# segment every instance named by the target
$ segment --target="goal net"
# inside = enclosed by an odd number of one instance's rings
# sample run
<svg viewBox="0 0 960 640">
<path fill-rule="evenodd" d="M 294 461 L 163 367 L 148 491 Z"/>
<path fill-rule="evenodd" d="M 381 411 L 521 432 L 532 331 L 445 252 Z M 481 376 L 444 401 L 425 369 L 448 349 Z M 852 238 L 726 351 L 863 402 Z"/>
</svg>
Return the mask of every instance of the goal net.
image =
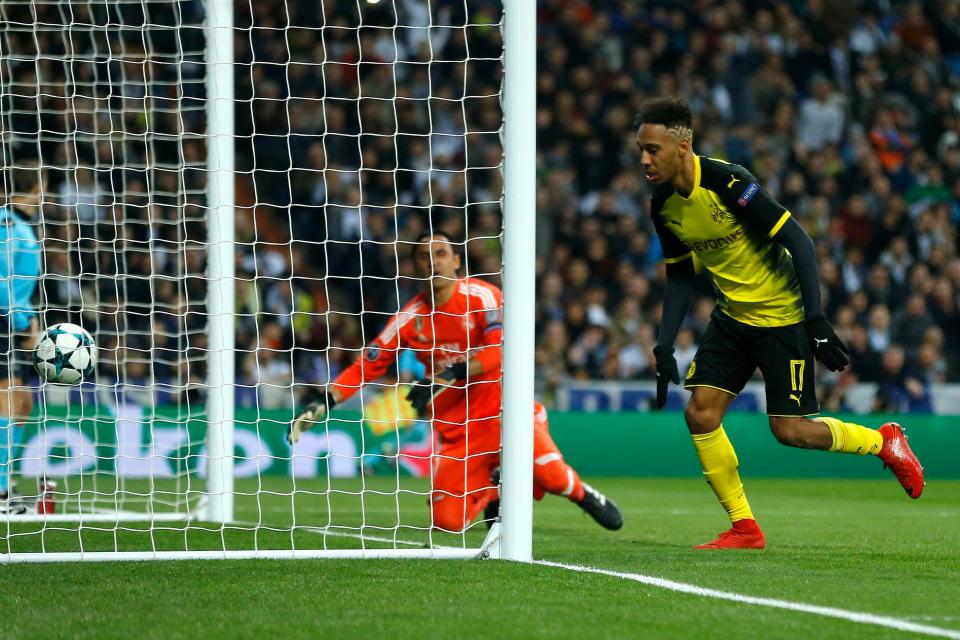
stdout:
<svg viewBox="0 0 960 640">
<path fill-rule="evenodd" d="M 39 213 L 27 222 L 42 246 L 42 270 L 34 298 L 40 327 L 68 321 L 88 329 L 97 344 L 98 360 L 94 377 L 72 387 L 42 383 L 29 368 L 31 342 L 9 324 L 8 370 L 21 381 L 2 391 L 13 408 L 24 393 L 34 400 L 30 415 L 13 415 L 3 435 L 13 484 L 1 515 L 3 561 L 188 557 L 289 557 L 323 555 L 470 557 L 482 551 L 496 508 L 457 531 L 445 531 L 431 519 L 430 498 L 440 440 L 432 422 L 420 419 L 405 398 L 409 386 L 425 373 L 422 354 L 403 349 L 386 374 L 334 409 L 292 448 L 284 439 L 293 415 L 354 361 L 408 301 L 429 285 L 414 270 L 412 249 L 424 231 L 441 231 L 453 240 L 465 275 L 501 286 L 503 186 L 503 14 L 499 1 L 389 0 L 355 2 L 93 1 L 40 0 L 30 3 L 0 3 L 0 92 L 4 170 L 37 160 L 45 172 Z"/>
</svg>

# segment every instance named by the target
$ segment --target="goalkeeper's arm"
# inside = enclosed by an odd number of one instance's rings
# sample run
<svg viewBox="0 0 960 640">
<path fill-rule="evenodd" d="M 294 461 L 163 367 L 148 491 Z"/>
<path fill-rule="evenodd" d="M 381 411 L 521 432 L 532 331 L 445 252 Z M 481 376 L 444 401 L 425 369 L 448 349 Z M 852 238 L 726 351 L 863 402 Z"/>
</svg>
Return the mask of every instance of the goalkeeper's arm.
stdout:
<svg viewBox="0 0 960 640">
<path fill-rule="evenodd" d="M 335 387 L 319 392 L 315 392 L 315 398 L 308 403 L 296 416 L 288 429 L 287 438 L 288 443 L 292 445 L 298 441 L 303 433 L 310 429 L 314 424 L 322 421 L 336 404 L 341 401 L 339 392 Z"/>
<path fill-rule="evenodd" d="M 427 377 L 421 378 L 415 381 L 407 394 L 406 398 L 417 412 L 418 416 L 425 417 L 429 406 L 438 395 L 460 380 L 481 374 L 483 369 L 480 361 L 475 359 L 468 361 L 456 363 L 442 370 L 431 378 Z"/>
<path fill-rule="evenodd" d="M 287 439 L 290 444 L 296 443 L 305 431 L 309 430 L 314 424 L 323 420 L 335 405 L 352 397 L 365 384 L 380 378 L 395 361 L 399 350 L 403 346 L 395 334 L 391 339 L 386 341 L 379 336 L 365 348 L 363 353 L 330 384 L 314 390 L 314 398 L 297 415 L 288 428 Z"/>
<path fill-rule="evenodd" d="M 436 373 L 432 378 L 426 377 L 415 381 L 406 397 L 420 417 L 427 417 L 429 407 L 435 398 L 459 381 L 472 379 L 502 367 L 502 329 L 497 325 L 484 332 L 484 343 L 472 353 L 466 361 L 456 363 Z"/>
</svg>

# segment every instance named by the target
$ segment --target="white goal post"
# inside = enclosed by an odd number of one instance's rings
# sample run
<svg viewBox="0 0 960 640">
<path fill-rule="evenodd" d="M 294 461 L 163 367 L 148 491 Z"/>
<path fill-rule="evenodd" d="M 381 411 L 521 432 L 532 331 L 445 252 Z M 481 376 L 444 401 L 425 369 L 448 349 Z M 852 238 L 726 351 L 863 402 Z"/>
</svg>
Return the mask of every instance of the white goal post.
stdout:
<svg viewBox="0 0 960 640">
<path fill-rule="evenodd" d="M 36 159 L 48 175 L 34 229 L 44 254 L 37 296 L 40 325 L 72 320 L 91 332 L 101 352 L 95 379 L 72 389 L 26 380 L 36 404 L 31 418 L 14 416 L 6 439 L 19 494 L 0 517 L 0 563 L 186 559 L 410 558 L 532 560 L 535 201 L 536 3 L 523 0 L 456 2 L 444 0 L 350 0 L 344 3 L 263 3 L 226 0 L 136 0 L 78 5 L 63 0 L 41 0 L 22 7 L 0 7 L 7 29 L 0 37 L 0 101 L 3 107 L 2 159 L 4 171 Z M 286 425 L 311 388 L 324 385 L 365 347 L 417 288 L 407 256 L 417 229 L 446 229 L 461 233 L 465 274 L 503 283 L 502 440 L 499 519 L 449 532 L 434 526 L 429 504 L 439 442 L 432 426 L 414 418 L 402 402 L 414 364 L 398 362 L 395 379 L 369 385 L 289 450 L 283 440 Z M 374 192 L 392 183 L 393 197 L 378 201 Z M 22 364 L 28 353 L 15 351 L 7 357 Z"/>
</svg>

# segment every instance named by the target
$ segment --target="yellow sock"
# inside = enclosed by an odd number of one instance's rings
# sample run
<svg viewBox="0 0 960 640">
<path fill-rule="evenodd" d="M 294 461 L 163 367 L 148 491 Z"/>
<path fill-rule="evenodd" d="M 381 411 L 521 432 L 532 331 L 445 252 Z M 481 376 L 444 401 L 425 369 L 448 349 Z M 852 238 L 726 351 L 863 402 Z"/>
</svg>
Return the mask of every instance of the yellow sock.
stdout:
<svg viewBox="0 0 960 640">
<path fill-rule="evenodd" d="M 829 429 L 833 438 L 833 443 L 829 450 L 861 455 L 870 454 L 878 454 L 883 445 L 882 435 L 876 430 L 852 423 L 844 422 L 836 418 L 828 417 L 814 418 L 825 423 Z"/>
<path fill-rule="evenodd" d="M 717 430 L 707 434 L 693 434 L 692 439 L 703 469 L 704 476 L 733 522 L 744 519 L 754 519 L 753 515 L 745 495 L 743 486 L 738 473 L 738 458 L 721 424 Z"/>
</svg>

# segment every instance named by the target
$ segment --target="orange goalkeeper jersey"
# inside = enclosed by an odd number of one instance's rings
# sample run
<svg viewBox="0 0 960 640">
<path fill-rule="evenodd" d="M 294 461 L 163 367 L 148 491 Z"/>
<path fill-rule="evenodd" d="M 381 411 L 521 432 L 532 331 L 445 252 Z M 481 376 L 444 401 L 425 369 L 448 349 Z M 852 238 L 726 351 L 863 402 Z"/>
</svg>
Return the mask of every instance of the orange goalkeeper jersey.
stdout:
<svg viewBox="0 0 960 640">
<path fill-rule="evenodd" d="M 430 292 L 419 293 L 393 317 L 383 330 L 365 349 L 363 355 L 337 377 L 333 384 L 344 400 L 356 393 L 363 385 L 374 381 L 383 375 L 396 360 L 399 350 L 412 349 L 431 375 L 467 358 L 482 362 L 482 373 L 455 384 L 438 395 L 433 401 L 433 422 L 445 443 L 466 438 L 468 423 L 472 428 L 493 429 L 498 428 L 501 406 L 501 390 L 502 294 L 499 288 L 482 280 L 463 278 L 457 282 L 453 296 L 442 305 L 433 309 Z M 479 421 L 495 421 L 488 424 L 478 424 Z"/>
</svg>

